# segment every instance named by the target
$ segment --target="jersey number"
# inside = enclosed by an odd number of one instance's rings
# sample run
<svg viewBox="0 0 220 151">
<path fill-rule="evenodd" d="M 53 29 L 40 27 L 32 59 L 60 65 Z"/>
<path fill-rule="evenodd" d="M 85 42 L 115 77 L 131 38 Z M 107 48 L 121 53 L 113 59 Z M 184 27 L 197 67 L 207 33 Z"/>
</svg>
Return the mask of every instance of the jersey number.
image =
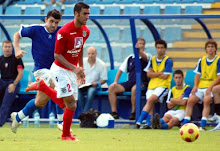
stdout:
<svg viewBox="0 0 220 151">
<path fill-rule="evenodd" d="M 71 92 L 70 84 L 67 84 L 68 90 L 68 92 Z"/>
</svg>

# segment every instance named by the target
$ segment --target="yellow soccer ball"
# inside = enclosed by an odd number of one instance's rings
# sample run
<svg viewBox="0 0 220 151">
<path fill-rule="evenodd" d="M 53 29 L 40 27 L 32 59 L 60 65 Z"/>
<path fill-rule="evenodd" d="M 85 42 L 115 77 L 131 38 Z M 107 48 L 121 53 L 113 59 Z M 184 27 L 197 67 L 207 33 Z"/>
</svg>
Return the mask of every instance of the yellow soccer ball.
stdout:
<svg viewBox="0 0 220 151">
<path fill-rule="evenodd" d="M 189 142 L 193 142 L 198 139 L 199 135 L 199 129 L 195 124 L 191 123 L 186 123 L 188 124 L 185 124 L 181 127 L 180 132 L 181 137 L 184 141 Z"/>
</svg>

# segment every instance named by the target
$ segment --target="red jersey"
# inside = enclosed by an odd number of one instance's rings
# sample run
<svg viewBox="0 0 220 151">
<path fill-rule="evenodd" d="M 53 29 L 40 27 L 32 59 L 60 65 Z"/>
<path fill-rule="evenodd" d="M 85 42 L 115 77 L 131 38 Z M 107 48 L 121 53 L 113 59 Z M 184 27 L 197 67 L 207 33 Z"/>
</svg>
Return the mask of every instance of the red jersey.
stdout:
<svg viewBox="0 0 220 151">
<path fill-rule="evenodd" d="M 90 31 L 84 24 L 81 28 L 76 28 L 74 24 L 74 21 L 73 21 L 66 24 L 58 31 L 55 46 L 55 53 L 60 54 L 62 54 L 67 61 L 76 66 L 78 66 L 77 65 L 79 61 L 79 56 L 82 50 L 83 50 L 83 46 L 86 40 L 89 37 Z M 70 70 L 70 69 L 66 67 L 62 64 L 55 60 L 55 64 L 63 68 Z"/>
</svg>

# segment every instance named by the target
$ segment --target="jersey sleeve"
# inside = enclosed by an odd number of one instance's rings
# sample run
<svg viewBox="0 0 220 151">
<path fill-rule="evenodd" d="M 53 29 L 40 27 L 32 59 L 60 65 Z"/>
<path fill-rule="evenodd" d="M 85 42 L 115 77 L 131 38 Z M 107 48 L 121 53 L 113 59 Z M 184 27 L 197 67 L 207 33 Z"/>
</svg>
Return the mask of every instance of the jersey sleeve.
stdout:
<svg viewBox="0 0 220 151">
<path fill-rule="evenodd" d="M 197 74 L 201 74 L 201 58 L 200 58 L 197 63 L 196 68 L 195 66 L 194 72 Z"/>
<path fill-rule="evenodd" d="M 220 75 L 220 57 L 217 62 L 217 75 Z"/>
<path fill-rule="evenodd" d="M 24 67 L 22 59 L 17 59 L 16 64 L 17 62 L 17 69 L 24 69 Z"/>
<path fill-rule="evenodd" d="M 65 39 L 67 38 L 65 34 L 66 33 L 62 31 L 64 30 L 59 30 L 57 34 L 55 45 L 55 53 L 58 54 L 63 54 L 63 53 L 65 49 L 65 42 L 66 40 Z"/>
<path fill-rule="evenodd" d="M 172 61 L 169 57 L 166 61 L 165 65 L 164 74 L 172 74 L 173 61 Z"/>
<path fill-rule="evenodd" d="M 150 57 L 146 67 L 143 69 L 145 72 L 148 72 L 151 67 L 152 69 L 152 59 L 151 58 L 153 57 Z"/>
<path fill-rule="evenodd" d="M 128 61 L 128 60 L 131 56 L 130 54 L 123 62 L 119 68 L 119 70 L 121 70 L 123 72 L 127 73 L 127 69 L 128 65 L 127 67 Z"/>
<path fill-rule="evenodd" d="M 168 94 L 167 98 L 166 103 L 171 103 L 170 100 L 172 97 L 172 89 L 170 89 L 168 93 Z"/>
<path fill-rule="evenodd" d="M 34 29 L 35 27 L 34 26 L 22 25 L 21 26 L 19 32 L 20 37 L 27 37 L 32 38 L 34 35 Z"/>
<path fill-rule="evenodd" d="M 187 87 L 184 92 L 183 98 L 184 100 L 188 100 L 190 94 L 192 89 L 191 87 Z"/>
</svg>

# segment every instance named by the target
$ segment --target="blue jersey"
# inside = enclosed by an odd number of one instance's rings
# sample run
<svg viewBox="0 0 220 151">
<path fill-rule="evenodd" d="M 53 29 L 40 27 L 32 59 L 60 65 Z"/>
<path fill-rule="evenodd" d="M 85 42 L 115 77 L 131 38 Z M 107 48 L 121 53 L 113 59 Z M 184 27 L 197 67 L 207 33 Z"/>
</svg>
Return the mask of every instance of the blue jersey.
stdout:
<svg viewBox="0 0 220 151">
<path fill-rule="evenodd" d="M 32 54 L 34 62 L 34 71 L 44 68 L 50 69 L 51 66 L 54 60 L 54 52 L 56 37 L 57 32 L 60 28 L 59 26 L 56 31 L 53 33 L 49 33 L 46 28 L 44 23 L 41 25 L 22 25 L 20 31 L 19 30 L 20 37 L 30 37 L 28 38 L 32 39 Z"/>
</svg>

